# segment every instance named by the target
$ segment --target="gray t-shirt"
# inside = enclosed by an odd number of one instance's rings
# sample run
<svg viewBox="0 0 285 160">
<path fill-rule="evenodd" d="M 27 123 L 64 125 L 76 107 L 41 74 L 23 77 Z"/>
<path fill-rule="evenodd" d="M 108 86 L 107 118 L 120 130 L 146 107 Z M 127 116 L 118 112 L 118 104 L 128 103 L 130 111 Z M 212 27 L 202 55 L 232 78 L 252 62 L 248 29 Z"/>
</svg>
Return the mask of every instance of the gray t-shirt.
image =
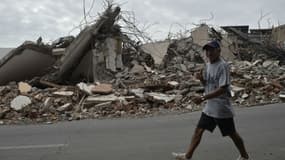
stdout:
<svg viewBox="0 0 285 160">
<path fill-rule="evenodd" d="M 223 94 L 215 98 L 209 99 L 208 99 L 205 107 L 202 111 L 209 116 L 216 118 L 230 118 L 234 116 L 234 111 L 232 106 L 230 102 L 231 93 L 230 92 L 230 77 L 229 66 L 221 57 L 218 61 L 212 64 L 210 63 L 207 64 L 206 67 L 204 74 L 205 84 L 205 94 L 211 93 L 212 92 L 218 88 L 222 87 L 226 87 L 226 92 Z"/>
</svg>

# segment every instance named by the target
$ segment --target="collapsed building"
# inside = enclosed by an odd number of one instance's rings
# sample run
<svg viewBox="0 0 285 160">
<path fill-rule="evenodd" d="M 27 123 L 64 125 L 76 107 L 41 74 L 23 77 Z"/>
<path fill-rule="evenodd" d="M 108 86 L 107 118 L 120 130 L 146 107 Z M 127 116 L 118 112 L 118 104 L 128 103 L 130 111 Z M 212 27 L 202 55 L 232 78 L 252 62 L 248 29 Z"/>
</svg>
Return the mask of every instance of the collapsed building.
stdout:
<svg viewBox="0 0 285 160">
<path fill-rule="evenodd" d="M 123 101 L 127 107 L 127 102 L 124 98 L 124 93 L 119 90 L 126 89 L 138 82 L 143 82 L 140 76 L 144 76 L 145 69 L 151 70 L 154 66 L 154 60 L 152 56 L 142 50 L 139 43 L 131 39 L 121 31 L 121 26 L 117 24 L 120 16 L 121 9 L 110 4 L 95 23 L 82 30 L 79 35 L 75 37 L 69 36 L 60 38 L 49 45 L 44 44 L 41 37 L 35 42 L 28 41 L 10 52 L 1 60 L 0 77 L 1 90 L 0 119 L 18 121 L 12 117 L 23 117 L 23 119 L 41 119 L 40 121 L 46 117 L 50 120 L 43 121 L 52 121 L 54 116 L 58 120 L 63 111 L 65 119 L 72 118 L 80 113 L 86 112 L 86 107 L 91 105 L 91 110 L 98 110 L 100 113 L 95 113 L 101 116 L 109 115 L 102 108 L 104 105 L 107 110 L 113 110 L 114 103 L 119 101 L 119 107 Z M 96 96 L 101 94 L 113 94 L 109 96 L 96 99 Z M 137 113 L 130 106 L 128 111 Z M 132 95 L 128 99 L 135 99 Z M 118 109 L 117 111 L 122 111 L 126 109 Z M 95 115 L 94 111 L 91 117 Z M 113 90 L 118 88 L 118 91 Z M 133 107 L 138 108 L 138 106 Z"/>
<path fill-rule="evenodd" d="M 280 44 L 284 43 L 284 39 L 280 34 L 285 31 L 278 27 L 271 29 L 250 29 L 249 31 L 249 26 L 222 26 L 221 28 L 225 30 L 228 33 L 227 36 L 232 42 L 231 45 L 232 50 L 233 50 L 240 60 L 244 60 L 253 61 L 257 59 L 272 59 L 279 60 L 281 64 L 285 63 L 285 56 L 284 46 L 280 45 Z"/>
<path fill-rule="evenodd" d="M 36 76 L 43 76 L 46 72 L 47 69 L 55 63 L 55 59 L 52 55 L 52 51 L 50 48 L 43 46 L 38 46 L 37 44 L 29 43 L 24 43 L 24 44 L 15 49 L 14 49 L 1 59 L 0 64 L 0 85 L 4 85 L 12 81 L 17 81 L 28 80 L 33 78 Z"/>
<path fill-rule="evenodd" d="M 202 69 L 207 61 L 201 46 L 212 39 L 218 39 L 221 43 L 223 57 L 230 61 L 233 78 L 232 94 L 234 104 L 245 106 L 281 102 L 276 95 L 283 89 L 285 77 L 282 57 L 284 56 L 282 48 L 262 45 L 267 41 L 256 42 L 256 37 L 260 32 L 254 31 L 255 35 L 254 39 L 250 38 L 247 27 L 241 27 L 241 31 L 235 27 L 222 27 L 227 34 L 216 30 L 203 23 L 193 30 L 190 37 L 146 44 L 141 45 L 139 41 L 134 41 L 121 31 L 121 27 L 118 22 L 120 18 L 120 8 L 110 5 L 93 25 L 87 26 L 76 37 L 70 36 L 60 38 L 49 45 L 43 44 L 41 37 L 35 42 L 26 42 L 10 52 L 0 62 L 0 122 L 5 124 L 16 123 L 50 123 L 62 120 L 75 120 L 89 118 L 118 117 L 131 116 L 148 116 L 176 111 L 195 111 L 201 107 L 192 103 L 191 99 L 194 95 L 203 93 L 203 87 L 198 80 L 194 78 L 194 73 Z M 261 46 L 264 54 L 268 55 L 269 59 L 259 59 L 253 56 L 250 51 Z M 271 30 L 271 34 L 276 33 L 273 39 L 280 45 L 284 39 L 278 34 L 282 32 L 282 27 Z M 243 51 L 249 53 L 250 61 L 241 56 Z M 268 35 L 263 37 L 267 39 Z"/>
</svg>

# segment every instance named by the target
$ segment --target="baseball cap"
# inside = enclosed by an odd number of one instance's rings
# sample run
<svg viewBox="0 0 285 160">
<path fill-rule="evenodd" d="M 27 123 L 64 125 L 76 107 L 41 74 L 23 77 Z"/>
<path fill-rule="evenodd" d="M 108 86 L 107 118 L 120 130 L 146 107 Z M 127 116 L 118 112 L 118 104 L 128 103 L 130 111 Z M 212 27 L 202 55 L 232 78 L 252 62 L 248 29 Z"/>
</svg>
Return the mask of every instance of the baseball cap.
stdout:
<svg viewBox="0 0 285 160">
<path fill-rule="evenodd" d="M 217 40 L 213 40 L 209 42 L 203 46 L 203 50 L 205 50 L 209 48 L 220 48 L 220 45 L 218 41 Z"/>
</svg>

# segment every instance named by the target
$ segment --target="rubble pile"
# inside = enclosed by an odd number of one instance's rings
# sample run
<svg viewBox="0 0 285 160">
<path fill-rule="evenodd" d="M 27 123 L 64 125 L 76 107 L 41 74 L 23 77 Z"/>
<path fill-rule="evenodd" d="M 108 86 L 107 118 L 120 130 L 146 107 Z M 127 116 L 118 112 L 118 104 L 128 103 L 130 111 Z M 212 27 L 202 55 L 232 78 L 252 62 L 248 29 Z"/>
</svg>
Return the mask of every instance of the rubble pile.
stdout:
<svg viewBox="0 0 285 160">
<path fill-rule="evenodd" d="M 78 91 L 74 88 L 60 88 L 62 89 L 52 88 L 40 89 L 31 86 L 27 83 L 21 82 L 19 83 L 12 83 L 8 85 L 0 87 L 1 102 L 0 109 L 0 118 L 4 120 L 7 124 L 14 123 L 30 123 L 34 121 L 39 123 L 40 122 L 50 122 L 56 120 L 64 119 L 73 116 L 72 114 L 65 114 L 66 117 L 62 117 L 61 114 L 65 111 L 69 111 L 73 110 L 75 104 L 80 100 L 80 96 Z"/>
<path fill-rule="evenodd" d="M 170 44 L 168 48 L 167 53 L 164 57 L 162 62 L 160 66 L 160 69 L 164 69 L 173 71 L 173 72 L 177 71 L 181 71 L 186 72 L 190 69 L 186 67 L 193 67 L 194 62 L 195 63 L 203 63 L 204 61 L 201 55 L 202 55 L 203 51 L 202 52 L 202 47 L 194 43 L 193 44 L 193 40 L 190 36 L 189 38 L 185 38 L 177 40 L 175 40 Z M 179 64 L 180 66 L 176 65 Z"/>
<path fill-rule="evenodd" d="M 50 122 L 64 120 L 107 117 L 120 117 L 126 115 L 133 115 L 138 116 L 147 114 L 151 114 L 159 108 L 148 105 L 157 100 L 159 104 L 163 104 L 174 101 L 172 96 L 151 92 L 142 96 L 138 96 L 136 90 L 130 90 L 130 88 L 143 87 L 151 87 L 143 83 L 148 76 L 146 71 L 151 72 L 154 65 L 154 61 L 151 55 L 140 49 L 139 43 L 133 41 L 121 32 L 120 27 L 117 23 L 120 8 L 110 5 L 94 24 L 88 26 L 76 37 L 63 37 L 58 39 L 51 45 L 43 45 L 41 36 L 36 43 L 29 42 L 32 48 L 24 44 L 12 51 L 1 62 L 0 73 L 9 77 L 1 76 L 0 80 L 1 84 L 1 94 L 0 113 L 4 123 L 39 122 Z M 36 67 L 48 60 L 50 58 L 49 64 L 41 67 Z M 15 61 L 15 59 L 19 61 L 15 68 L 15 63 L 9 63 Z M 48 51 L 42 52 L 43 48 L 48 48 Z M 32 58 L 33 57 L 40 57 L 38 61 Z M 32 54 L 30 58 L 26 58 L 27 54 Z M 165 104 L 165 108 L 172 108 Z M 35 70 L 31 75 L 31 69 Z M 24 64 L 19 62 L 25 60 Z M 24 72 L 19 73 L 20 70 Z"/>
<path fill-rule="evenodd" d="M 255 62 L 251 63 L 247 61 L 235 61 L 232 65 L 231 71 L 232 77 L 232 88 L 234 101 L 237 105 L 246 106 L 258 105 L 261 104 L 276 103 L 280 102 L 278 95 L 284 88 L 285 84 L 285 75 L 284 73 L 285 69 L 285 65 L 281 66 L 279 61 L 267 60 L 266 61 L 260 60 L 256 60 Z"/>
<path fill-rule="evenodd" d="M 66 86 L 58 85 L 42 81 L 42 83 L 53 87 L 41 89 L 28 85 L 33 82 L 26 83 L 22 82 L 9 84 L 0 88 L 1 101 L 0 112 L 0 117 L 3 123 L 51 123 L 64 120 L 77 120 L 89 118 L 97 118 L 136 117 L 141 117 L 172 112 L 178 112 L 199 110 L 201 106 L 194 105 L 191 101 L 192 96 L 203 93 L 203 88 L 198 80 L 194 78 L 193 73 L 196 71 L 191 69 L 187 72 L 172 72 L 165 70 L 151 70 L 147 71 L 143 66 L 137 65 L 143 68 L 138 69 L 135 66 L 125 73 L 121 72 L 116 75 L 116 79 L 107 83 L 85 83 L 81 82 L 74 86 Z M 232 84 L 232 95 L 233 104 L 240 106 L 249 106 L 261 104 L 278 103 L 280 100 L 277 95 L 283 89 L 285 77 L 284 71 L 285 66 L 279 66 L 278 61 L 266 61 L 258 60 L 253 63 L 246 61 L 236 61 L 231 64 Z M 196 68 L 202 69 L 205 64 L 196 64 Z"/>
<path fill-rule="evenodd" d="M 207 38 L 223 38 L 216 30 L 211 29 L 215 34 L 209 35 L 207 26 L 203 23 L 202 30 L 187 38 L 172 40 L 160 65 L 156 67 L 152 55 L 143 50 L 140 43 L 130 39 L 127 35 L 122 32 L 118 22 L 120 18 L 120 7 L 114 7 L 110 5 L 94 24 L 87 26 L 77 37 L 69 36 L 60 38 L 49 45 L 43 44 L 41 37 L 35 42 L 25 43 L 11 52 L 0 61 L 0 124 L 45 123 L 52 123 L 65 120 L 77 120 L 91 118 L 141 117 L 169 113 L 200 110 L 202 105 L 196 105 L 190 100 L 193 96 L 203 94 L 204 88 L 194 76 L 196 72 L 203 70 L 207 61 L 203 54 L 202 45 Z M 250 61 L 233 60 L 231 64 L 233 104 L 240 106 L 250 106 L 254 105 L 280 102 L 278 95 L 284 89 L 285 83 L 284 65 L 282 61 L 283 52 L 279 52 L 281 56 L 263 57 L 250 55 Z M 222 56 L 233 53 L 228 53 L 230 45 L 222 45 L 223 52 Z M 262 46 L 262 51 L 267 50 L 266 55 L 271 51 L 277 52 L 276 48 Z M 251 43 L 248 47 L 257 46 L 256 42 L 251 42 L 246 36 L 246 41 Z M 238 31 L 232 30 L 236 35 L 243 38 L 245 36 Z M 202 42 L 197 41 L 202 37 Z M 226 39 L 220 42 L 228 42 Z"/>
<path fill-rule="evenodd" d="M 1 123 L 10 124 L 35 123 L 51 123 L 64 120 L 77 120 L 89 118 L 101 118 L 106 117 L 110 118 L 119 117 L 127 117 L 132 116 L 139 117 L 156 114 L 163 112 L 167 112 L 167 109 L 179 110 L 178 105 L 174 102 L 178 102 L 183 99 L 182 95 L 175 95 L 174 91 L 164 93 L 160 92 L 156 92 L 153 90 L 168 90 L 177 86 L 177 82 L 170 82 L 164 85 L 160 84 L 149 84 L 143 83 L 140 85 L 132 86 L 131 84 L 129 89 L 113 89 L 112 84 L 92 84 L 80 83 L 75 86 L 62 86 L 59 88 L 52 88 L 40 89 L 29 85 L 29 83 L 21 82 L 17 84 L 15 82 L 5 86 L 1 86 L 0 91 L 1 100 L 0 101 L 0 115 Z"/>
</svg>

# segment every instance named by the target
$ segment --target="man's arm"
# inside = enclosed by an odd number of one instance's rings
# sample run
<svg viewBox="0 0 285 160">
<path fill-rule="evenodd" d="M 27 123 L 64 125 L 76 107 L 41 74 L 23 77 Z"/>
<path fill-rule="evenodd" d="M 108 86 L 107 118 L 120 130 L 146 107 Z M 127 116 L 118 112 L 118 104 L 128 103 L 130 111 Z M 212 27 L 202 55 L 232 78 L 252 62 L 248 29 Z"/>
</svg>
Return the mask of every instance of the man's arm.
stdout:
<svg viewBox="0 0 285 160">
<path fill-rule="evenodd" d="M 199 104 L 206 100 L 206 99 L 210 99 L 215 98 L 227 92 L 227 88 L 230 84 L 229 69 L 228 65 L 225 65 L 220 68 L 219 77 L 219 79 L 218 84 L 219 82 L 219 87 L 206 95 L 202 96 L 198 96 L 193 98 L 192 101 L 197 104 Z"/>
<path fill-rule="evenodd" d="M 209 94 L 202 96 L 197 96 L 192 99 L 192 100 L 195 104 L 199 104 L 208 99 L 216 98 L 217 97 L 225 93 L 226 91 L 226 86 L 222 86 L 224 87 L 221 87 L 217 89 L 212 92 L 209 93 Z"/>
</svg>

